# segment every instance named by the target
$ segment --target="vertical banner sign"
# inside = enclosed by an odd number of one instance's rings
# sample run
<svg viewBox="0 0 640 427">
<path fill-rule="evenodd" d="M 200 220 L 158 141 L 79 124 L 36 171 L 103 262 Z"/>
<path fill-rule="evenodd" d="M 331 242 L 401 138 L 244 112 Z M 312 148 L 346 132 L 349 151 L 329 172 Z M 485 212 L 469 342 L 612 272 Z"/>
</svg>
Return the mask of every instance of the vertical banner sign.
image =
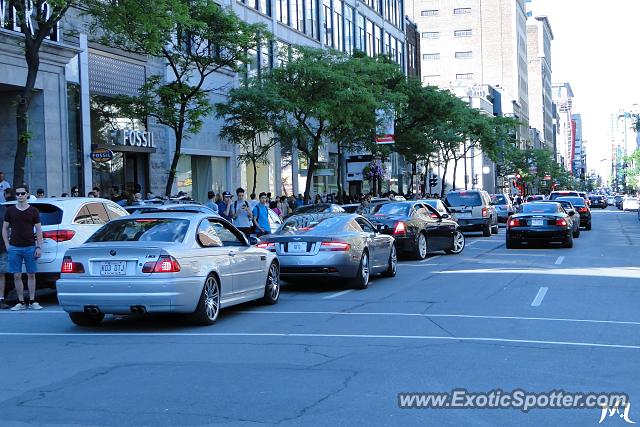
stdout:
<svg viewBox="0 0 640 427">
<path fill-rule="evenodd" d="M 392 144 L 395 142 L 394 121 L 394 111 L 387 111 L 383 109 L 377 109 L 376 112 L 376 119 L 377 123 L 376 134 L 376 144 Z"/>
</svg>

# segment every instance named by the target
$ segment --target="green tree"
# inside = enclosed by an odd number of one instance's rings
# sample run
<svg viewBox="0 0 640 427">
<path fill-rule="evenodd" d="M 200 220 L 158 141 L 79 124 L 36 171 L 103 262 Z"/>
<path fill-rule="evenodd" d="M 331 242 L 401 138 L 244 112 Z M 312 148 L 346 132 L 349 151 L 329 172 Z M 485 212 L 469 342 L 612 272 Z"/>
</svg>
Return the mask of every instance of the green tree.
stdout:
<svg viewBox="0 0 640 427">
<path fill-rule="evenodd" d="M 375 110 L 381 108 L 390 109 L 385 102 L 383 86 L 385 80 L 375 82 L 373 76 L 384 75 L 385 70 L 396 70 L 397 67 L 380 60 L 358 57 L 349 57 L 337 51 L 300 47 L 295 47 L 292 58 L 280 67 L 263 76 L 264 87 L 273 95 L 279 111 L 283 113 L 273 125 L 272 128 L 278 139 L 284 146 L 295 146 L 307 159 L 307 179 L 304 193 L 305 201 L 309 200 L 313 176 L 318 164 L 320 151 L 324 144 L 337 141 L 343 148 L 349 144 L 361 144 L 367 140 L 372 141 L 376 122 Z"/>
<path fill-rule="evenodd" d="M 68 0 L 8 0 L 7 9 L 14 8 L 18 25 L 24 35 L 23 43 L 24 55 L 27 65 L 27 76 L 25 84 L 18 95 L 16 113 L 17 143 L 14 161 L 13 182 L 15 187 L 24 182 L 25 170 L 25 163 L 28 152 L 28 147 L 31 136 L 29 129 L 29 109 L 33 98 L 36 80 L 40 69 L 40 50 L 42 45 L 71 7 L 82 2 Z"/>
<path fill-rule="evenodd" d="M 97 0 L 89 0 L 89 12 L 94 18 L 93 27 L 101 43 L 127 51 L 150 56 L 164 58 L 171 76 L 166 81 L 162 74 L 149 77 L 136 96 L 120 96 L 114 102 L 123 114 L 138 117 L 152 117 L 173 131 L 175 142 L 175 150 L 169 171 L 165 192 L 168 197 L 172 189 L 183 141 L 200 131 L 205 117 L 212 113 L 214 109 L 210 102 L 210 92 L 221 89 L 214 86 L 209 76 L 222 70 L 239 71 L 248 60 L 248 52 L 257 48 L 266 35 L 266 27 L 260 24 L 249 24 L 238 18 L 231 9 L 223 7 L 209 0 L 120 0 L 116 2 Z"/>
<path fill-rule="evenodd" d="M 253 182 L 252 193 L 256 193 L 257 179 L 257 163 L 268 163 L 268 155 L 270 151 L 278 142 L 271 132 L 272 124 L 278 120 L 275 116 L 281 113 L 273 102 L 273 96 L 263 89 L 259 79 L 252 79 L 247 85 L 232 89 L 229 93 L 226 101 L 216 104 L 216 116 L 225 120 L 220 132 L 221 137 L 241 147 L 243 152 L 239 157 L 240 161 L 246 164 L 251 164 L 253 169 Z"/>
</svg>

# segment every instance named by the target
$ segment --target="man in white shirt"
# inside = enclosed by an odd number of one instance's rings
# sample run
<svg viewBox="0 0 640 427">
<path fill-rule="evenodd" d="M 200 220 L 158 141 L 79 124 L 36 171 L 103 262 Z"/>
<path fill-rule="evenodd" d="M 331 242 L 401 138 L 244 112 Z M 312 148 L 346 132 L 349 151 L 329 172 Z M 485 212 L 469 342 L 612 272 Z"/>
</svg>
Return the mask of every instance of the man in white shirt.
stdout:
<svg viewBox="0 0 640 427">
<path fill-rule="evenodd" d="M 239 188 L 236 190 L 237 200 L 227 208 L 228 212 L 227 214 L 233 218 L 233 224 L 248 237 L 249 237 L 252 231 L 253 215 L 249 203 L 245 198 L 245 192 L 243 188 Z"/>
<path fill-rule="evenodd" d="M 4 190 L 5 190 L 12 187 L 11 186 L 9 182 L 5 180 L 5 178 L 4 173 L 0 171 L 0 203 L 2 203 L 6 201 L 4 194 Z"/>
</svg>

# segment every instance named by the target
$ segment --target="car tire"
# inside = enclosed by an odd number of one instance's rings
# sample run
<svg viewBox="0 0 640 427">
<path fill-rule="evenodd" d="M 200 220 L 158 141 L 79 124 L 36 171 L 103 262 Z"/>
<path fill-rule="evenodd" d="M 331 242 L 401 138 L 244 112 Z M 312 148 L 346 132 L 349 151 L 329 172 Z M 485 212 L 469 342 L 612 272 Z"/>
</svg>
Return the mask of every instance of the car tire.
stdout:
<svg viewBox="0 0 640 427">
<path fill-rule="evenodd" d="M 359 289 L 367 289 L 369 282 L 370 270 L 369 259 L 369 255 L 367 250 L 365 250 L 362 255 L 356 277 L 350 280 L 349 284 L 352 288 Z"/>
<path fill-rule="evenodd" d="M 579 227 L 578 226 L 577 230 L 572 233 L 574 239 L 575 238 L 579 238 L 581 233 L 581 231 Z"/>
<path fill-rule="evenodd" d="M 192 322 L 197 325 L 204 326 L 213 324 L 217 320 L 220 309 L 220 285 L 218 279 L 213 275 L 209 275 L 205 281 L 201 293 L 195 312 L 191 315 Z"/>
<path fill-rule="evenodd" d="M 494 234 L 494 235 L 499 233 L 499 227 L 497 223 L 495 225 L 491 227 L 491 233 Z"/>
<path fill-rule="evenodd" d="M 509 249 L 515 249 L 519 247 L 520 247 L 520 243 L 517 243 L 511 239 L 507 239 L 506 242 L 506 248 Z"/>
<path fill-rule="evenodd" d="M 388 266 L 387 270 L 382 273 L 382 276 L 387 277 L 395 277 L 397 273 L 397 253 L 395 247 L 395 246 L 392 242 L 390 254 L 388 262 Z"/>
<path fill-rule="evenodd" d="M 93 314 L 81 312 L 70 312 L 69 316 L 72 322 L 76 325 L 86 327 L 94 327 L 99 325 L 105 317 L 104 313 Z"/>
<path fill-rule="evenodd" d="M 427 238 L 425 233 L 421 231 L 418 235 L 418 236 L 416 244 L 416 249 L 415 253 L 414 258 L 418 260 L 424 260 L 426 257 L 428 252 L 427 249 Z"/>
<path fill-rule="evenodd" d="M 585 230 L 590 231 L 592 229 L 592 225 L 591 221 L 589 221 L 586 226 L 585 229 Z"/>
<path fill-rule="evenodd" d="M 491 226 L 489 222 L 488 222 L 484 225 L 483 230 L 483 237 L 490 237 L 491 235 Z"/>
<path fill-rule="evenodd" d="M 464 249 L 466 242 L 465 238 L 463 233 L 456 229 L 453 240 L 454 245 L 453 248 L 444 251 L 448 254 L 457 254 L 461 253 Z"/>
<path fill-rule="evenodd" d="M 279 299 L 280 291 L 279 266 L 275 261 L 271 263 L 267 276 L 264 295 L 261 301 L 267 305 L 273 305 L 277 303 Z"/>
<path fill-rule="evenodd" d="M 572 248 L 573 246 L 573 239 L 572 235 L 569 235 L 569 237 L 567 237 L 563 243 L 563 247 L 566 248 Z"/>
</svg>

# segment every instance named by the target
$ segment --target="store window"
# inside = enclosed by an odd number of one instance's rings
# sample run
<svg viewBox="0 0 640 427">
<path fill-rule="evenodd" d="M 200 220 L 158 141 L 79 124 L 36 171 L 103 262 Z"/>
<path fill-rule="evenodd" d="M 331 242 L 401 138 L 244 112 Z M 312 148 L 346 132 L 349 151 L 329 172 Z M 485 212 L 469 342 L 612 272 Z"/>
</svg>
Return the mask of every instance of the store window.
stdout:
<svg viewBox="0 0 640 427">
<path fill-rule="evenodd" d="M 176 172 L 176 184 L 178 192 L 182 191 L 197 201 L 204 202 L 207 200 L 207 195 L 208 191 L 214 191 L 217 195 L 225 191 L 231 191 L 227 188 L 228 167 L 229 159 L 225 157 L 195 156 L 188 155 L 182 155 L 179 160 Z"/>
</svg>

